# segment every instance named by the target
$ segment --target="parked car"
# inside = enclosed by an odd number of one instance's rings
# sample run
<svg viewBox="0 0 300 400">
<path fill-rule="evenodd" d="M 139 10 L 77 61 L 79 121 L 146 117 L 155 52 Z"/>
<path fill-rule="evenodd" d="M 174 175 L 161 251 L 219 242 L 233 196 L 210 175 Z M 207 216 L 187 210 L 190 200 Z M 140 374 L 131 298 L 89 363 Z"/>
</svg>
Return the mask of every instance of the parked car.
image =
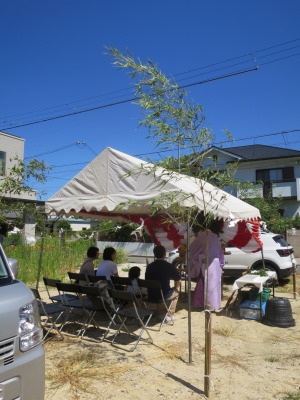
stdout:
<svg viewBox="0 0 300 400">
<path fill-rule="evenodd" d="M 261 239 L 263 243 L 263 250 L 253 253 L 245 252 L 235 247 L 226 247 L 225 263 L 224 268 L 224 276 L 240 277 L 242 273 L 248 270 L 258 270 L 263 268 L 263 264 L 262 255 L 263 255 L 265 267 L 268 270 L 275 271 L 277 275 L 277 279 L 283 279 L 287 278 L 292 274 L 294 266 L 296 264 L 293 247 L 288 244 L 282 235 L 269 232 L 261 232 Z M 168 257 L 168 261 L 174 265 L 179 266 L 179 257 L 178 248 L 169 252 Z"/>
<path fill-rule="evenodd" d="M 45 372 L 44 349 L 42 344 L 43 332 L 40 322 L 40 318 L 37 304 L 32 292 L 24 283 L 16 279 L 18 271 L 18 265 L 17 260 L 11 259 L 7 259 L 0 244 L 0 360 L 0 399 L 7 400 L 15 399 L 30 400 L 44 400 Z"/>
</svg>

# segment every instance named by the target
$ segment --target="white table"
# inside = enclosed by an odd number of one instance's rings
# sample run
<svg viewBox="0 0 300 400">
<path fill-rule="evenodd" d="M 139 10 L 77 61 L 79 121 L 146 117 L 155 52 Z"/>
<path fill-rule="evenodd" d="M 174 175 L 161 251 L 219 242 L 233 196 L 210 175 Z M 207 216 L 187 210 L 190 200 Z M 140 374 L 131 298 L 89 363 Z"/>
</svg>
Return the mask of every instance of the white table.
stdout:
<svg viewBox="0 0 300 400">
<path fill-rule="evenodd" d="M 247 274 L 237 279 L 234 283 L 232 287 L 233 292 L 231 296 L 226 305 L 226 309 L 227 308 L 233 295 L 236 290 L 240 290 L 245 286 L 254 286 L 258 288 L 259 290 L 260 296 L 260 316 L 262 321 L 262 299 L 261 294 L 265 285 L 267 281 L 272 280 L 273 296 L 274 298 L 274 291 L 275 283 L 277 276 L 276 272 L 274 271 L 266 271 L 267 275 L 268 276 L 262 276 L 255 274 Z"/>
<path fill-rule="evenodd" d="M 234 283 L 232 287 L 233 291 L 240 289 L 245 286 L 247 285 L 251 285 L 255 286 L 259 289 L 259 293 L 263 292 L 263 288 L 267 281 L 271 279 L 274 282 L 276 278 L 276 272 L 274 271 L 266 271 L 267 275 L 268 276 L 262 276 L 254 274 L 247 274 L 237 279 Z M 273 284 L 273 288 L 274 290 L 274 286 Z"/>
</svg>

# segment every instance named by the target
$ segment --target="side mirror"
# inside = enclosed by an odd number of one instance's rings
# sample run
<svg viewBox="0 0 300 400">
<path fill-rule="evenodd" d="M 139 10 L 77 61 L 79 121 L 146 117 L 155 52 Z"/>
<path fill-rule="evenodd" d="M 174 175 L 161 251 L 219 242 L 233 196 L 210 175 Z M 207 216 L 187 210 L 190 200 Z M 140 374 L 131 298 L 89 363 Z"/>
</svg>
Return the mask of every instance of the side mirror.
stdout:
<svg viewBox="0 0 300 400">
<path fill-rule="evenodd" d="M 18 260 L 13 258 L 8 258 L 9 265 L 12 271 L 15 278 L 17 278 L 18 272 Z"/>
</svg>

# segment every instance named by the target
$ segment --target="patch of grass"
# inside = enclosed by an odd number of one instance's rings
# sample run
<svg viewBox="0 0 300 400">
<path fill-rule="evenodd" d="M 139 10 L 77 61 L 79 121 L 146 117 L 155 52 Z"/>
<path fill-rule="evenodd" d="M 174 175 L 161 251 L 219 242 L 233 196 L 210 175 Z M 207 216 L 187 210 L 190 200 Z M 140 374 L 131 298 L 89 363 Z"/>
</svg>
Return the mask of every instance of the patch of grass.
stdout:
<svg viewBox="0 0 300 400">
<path fill-rule="evenodd" d="M 46 379 L 51 382 L 51 390 L 62 386 L 67 385 L 74 400 L 78 400 L 81 398 L 80 393 L 84 392 L 89 394 L 94 393 L 95 395 L 95 387 L 91 383 L 91 379 L 97 380 L 107 378 L 107 377 L 112 378 L 115 376 L 127 371 L 128 366 L 114 363 L 110 365 L 104 363 L 95 353 L 79 351 L 72 354 L 68 357 L 62 359 L 46 373 Z M 96 394 L 101 398 L 100 392 Z"/>
<path fill-rule="evenodd" d="M 86 256 L 86 252 L 89 246 L 96 246 L 93 240 L 80 239 L 73 241 L 66 241 L 64 245 L 61 245 L 57 237 L 46 236 L 43 240 L 39 239 L 36 245 L 32 246 L 16 243 L 16 245 L 5 245 L 4 247 L 7 257 L 16 258 L 19 263 L 19 271 L 18 278 L 27 284 L 32 284 L 36 282 L 38 275 L 38 270 L 40 266 L 41 273 L 40 280 L 44 276 L 57 279 L 66 280 L 68 271 L 74 272 L 78 270 Z M 123 249 L 118 249 L 117 254 L 116 263 L 120 264 L 128 261 L 128 257 Z M 101 259 L 95 261 L 95 269 Z"/>
<path fill-rule="evenodd" d="M 280 283 L 279 288 L 278 286 L 275 290 L 280 292 L 283 293 L 292 293 L 294 292 L 293 281 L 293 277 L 288 278 L 290 279 L 282 280 Z M 296 275 L 296 292 L 299 296 L 300 292 L 300 275 Z"/>
<path fill-rule="evenodd" d="M 272 363 L 277 362 L 280 360 L 278 357 L 274 356 L 270 356 L 270 357 L 265 358 L 265 361 Z"/>
<path fill-rule="evenodd" d="M 214 334 L 225 337 L 232 337 L 234 332 L 234 331 L 233 327 L 227 326 L 219 326 L 221 327 L 213 328 L 213 334 Z"/>
<path fill-rule="evenodd" d="M 297 392 L 287 392 L 282 399 L 283 400 L 300 400 L 300 393 L 299 391 Z"/>
<path fill-rule="evenodd" d="M 251 372 L 249 368 L 247 367 L 247 363 L 246 359 L 244 362 L 238 355 L 237 357 L 231 356 L 223 356 L 219 354 L 216 355 L 218 362 L 219 362 L 226 368 L 232 368 L 232 372 L 234 370 L 241 369 L 245 371 L 249 374 L 251 374 Z"/>
</svg>

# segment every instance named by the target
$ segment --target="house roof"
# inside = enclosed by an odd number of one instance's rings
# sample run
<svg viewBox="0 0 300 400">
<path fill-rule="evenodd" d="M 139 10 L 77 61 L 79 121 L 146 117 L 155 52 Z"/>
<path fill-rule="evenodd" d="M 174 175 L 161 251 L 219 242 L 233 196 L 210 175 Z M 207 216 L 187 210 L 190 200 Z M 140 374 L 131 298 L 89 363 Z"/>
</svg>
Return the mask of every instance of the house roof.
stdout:
<svg viewBox="0 0 300 400">
<path fill-rule="evenodd" d="M 276 147 L 272 146 L 262 145 L 257 144 L 257 145 L 240 146 L 227 148 L 220 148 L 214 147 L 214 148 L 232 155 L 239 158 L 240 161 L 252 161 L 254 160 L 282 158 L 293 157 L 300 157 L 300 151 L 296 150 Z"/>
</svg>

